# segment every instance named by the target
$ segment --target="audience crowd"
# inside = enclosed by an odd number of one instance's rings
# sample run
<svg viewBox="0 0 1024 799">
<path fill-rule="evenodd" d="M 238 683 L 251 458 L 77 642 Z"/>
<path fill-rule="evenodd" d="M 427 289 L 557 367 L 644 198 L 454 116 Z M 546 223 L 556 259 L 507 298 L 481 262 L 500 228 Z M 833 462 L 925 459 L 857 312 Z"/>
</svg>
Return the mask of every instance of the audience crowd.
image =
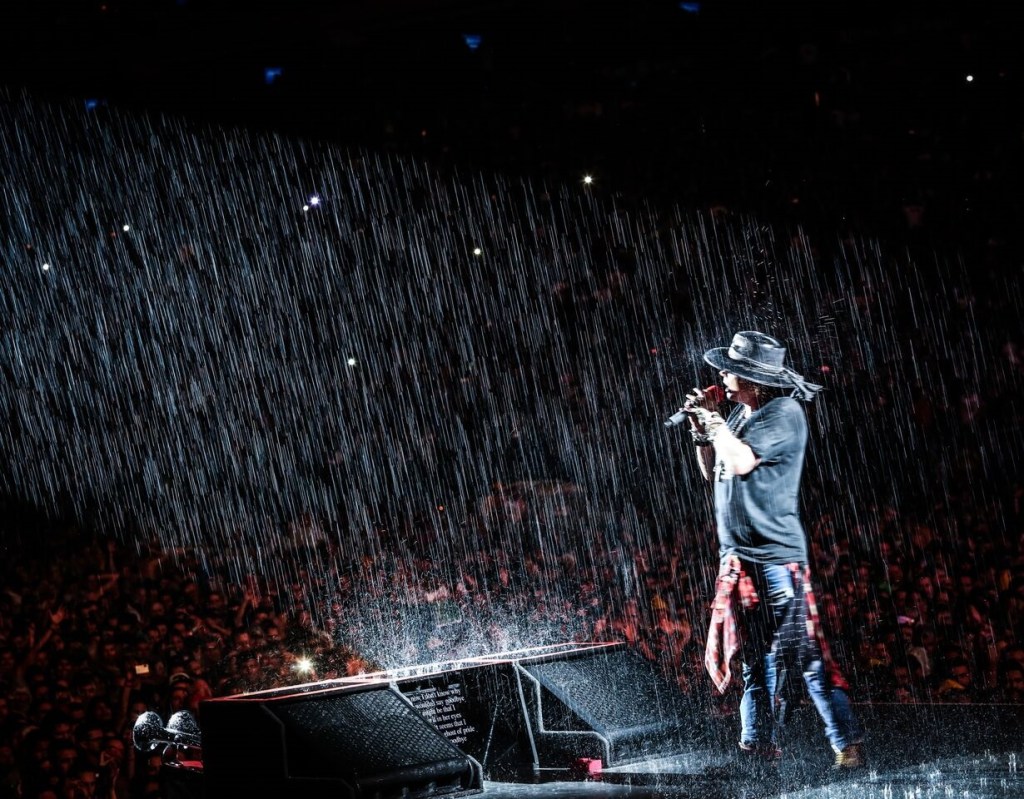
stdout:
<svg viewBox="0 0 1024 799">
<path fill-rule="evenodd" d="M 638 211 L 639 234 L 614 232 L 624 215 L 542 195 L 526 227 L 505 224 L 511 213 L 496 199 L 495 250 L 510 251 L 503 230 L 527 230 L 544 271 L 571 252 L 587 265 L 546 286 L 526 272 L 536 304 L 555 321 L 534 329 L 500 308 L 505 294 L 485 285 L 479 313 L 510 336 L 486 330 L 477 356 L 502 361 L 502 371 L 441 366 L 410 337 L 393 358 L 395 383 L 436 383 L 448 417 L 469 419 L 487 396 L 524 392 L 560 412 L 534 417 L 525 401 L 499 421 L 512 429 L 506 449 L 528 467 L 488 493 L 390 518 L 349 508 L 345 519 L 378 519 L 366 529 L 309 513 L 256 543 L 244 537 L 211 545 L 55 524 L 44 530 L 8 529 L 0 543 L 0 799 L 158 798 L 160 755 L 134 750 L 131 729 L 141 711 L 195 711 L 204 698 L 557 641 L 623 641 L 714 713 L 735 713 L 737 696 L 716 697 L 703 671 L 704 634 L 718 559 L 710 512 L 666 519 L 651 497 L 702 490 L 682 436 L 650 457 L 672 464 L 678 484 L 654 473 L 623 519 L 588 516 L 599 501 L 585 497 L 620 478 L 626 448 L 601 435 L 601 391 L 628 384 L 620 410 L 635 411 L 649 394 L 667 411 L 680 386 L 654 383 L 638 352 L 658 353 L 647 329 L 620 330 L 622 319 L 643 319 L 653 306 L 678 320 L 705 289 L 635 263 L 641 258 L 685 263 L 692 278 L 702 245 L 667 232 L 680 222 Z M 954 306 L 932 314 L 920 310 L 946 278 L 916 253 L 912 273 L 856 272 L 858 241 L 793 236 L 787 269 L 852 271 L 821 283 L 860 283 L 852 306 L 818 321 L 816 354 L 834 356 L 808 375 L 829 387 L 814 409 L 804 504 L 819 606 L 835 655 L 859 702 L 1024 703 L 1024 486 L 1018 469 L 1024 341 L 1003 335 L 1019 325 L 1019 300 L 999 277 L 1013 262 L 1006 235 L 1016 209 L 1006 184 L 1014 156 L 996 132 L 968 159 L 953 150 L 995 119 L 970 113 L 982 103 L 965 84 L 955 118 L 930 126 L 909 105 L 892 121 L 887 98 L 872 100 L 863 89 L 881 82 L 858 57 L 871 26 L 827 43 L 812 35 L 786 44 L 790 59 L 763 57 L 805 86 L 800 108 L 783 108 L 769 96 L 750 108 L 775 120 L 758 156 L 728 157 L 752 144 L 732 128 L 738 112 L 722 114 L 721 147 L 708 144 L 707 120 L 694 117 L 680 128 L 663 124 L 664 89 L 682 81 L 671 62 L 643 59 L 602 79 L 605 95 L 582 91 L 562 106 L 557 141 L 527 120 L 541 117 L 535 97 L 491 115 L 497 138 L 516 144 L 480 161 L 507 169 L 559 162 L 568 148 L 597 165 L 624 119 L 655 139 L 645 149 L 671 153 L 664 163 L 647 157 L 607 166 L 620 185 L 674 197 L 679 174 L 716 220 L 733 216 L 726 204 L 778 217 L 825 203 L 838 185 L 852 181 L 845 208 L 829 206 L 818 226 L 832 231 L 856 207 L 865 226 L 909 238 L 967 236 L 978 259 Z M 387 128 L 402 151 L 418 136 L 431 156 L 468 149 L 473 121 L 441 108 L 430 131 L 397 120 Z M 733 256 L 778 300 L 791 290 L 781 268 L 758 248 L 770 235 L 729 238 Z M 426 463 L 454 487 L 466 484 L 442 437 L 424 433 L 402 466 L 412 475 Z M 415 231 L 417 194 L 392 213 L 352 210 L 352 241 L 336 260 L 357 262 L 364 230 L 389 217 Z M 860 157 L 892 140 L 901 142 L 897 167 L 863 170 Z M 585 459 L 572 443 L 585 434 L 596 478 L 585 487 L 564 464 Z M 357 468 L 333 451 L 323 469 L 342 483 L 359 483 Z M 573 244 L 553 219 L 575 213 L 589 221 Z M 992 63 L 982 72 L 988 93 L 1005 91 L 1011 81 Z M 894 45 L 883 60 L 896 72 L 911 68 L 912 52 Z M 806 128 L 807 116 L 818 133 L 811 152 L 785 132 Z M 466 425 L 467 451 L 483 450 L 492 439 Z M 962 62 L 977 51 L 976 39 L 966 35 L 953 49 Z M 474 262 L 462 268 L 466 284 L 490 279 Z M 199 259 L 185 242 L 178 251 L 185 272 Z M 519 354 L 551 351 L 559 356 L 539 366 Z M 819 301 L 827 310 L 848 299 L 838 289 Z M 907 24 L 886 41 L 913 39 L 917 29 Z M 720 157 L 698 161 L 687 147 Z M 189 407 L 200 418 L 206 398 Z"/>
<path fill-rule="evenodd" d="M 141 711 L 194 711 L 204 698 L 374 670 L 380 668 L 352 645 L 386 626 L 405 626 L 405 650 L 395 656 L 408 663 L 444 659 L 518 645 L 501 621 L 515 616 L 562 639 L 623 641 L 656 663 L 684 692 L 706 697 L 709 712 L 732 712 L 735 697 L 713 698 L 702 668 L 703 633 L 714 564 L 711 529 L 679 527 L 673 537 L 593 553 L 585 564 L 568 544 L 563 552 L 478 550 L 464 564 L 433 564 L 428 556 L 368 558 L 309 579 L 312 549 L 329 561 L 332 544 L 322 536 L 283 544 L 275 555 L 292 560 L 308 581 L 282 585 L 254 576 L 246 585 L 233 582 L 224 568 L 203 569 L 195 552 L 127 543 L 70 528 L 49 530 L 44 541 L 13 538 L 6 548 L 0 604 L 0 797 L 158 797 L 160 755 L 133 750 L 130 729 Z M 1024 541 L 1021 512 L 1024 486 L 1017 484 L 997 507 L 975 507 L 969 491 L 943 499 L 932 517 L 908 518 L 897 507 L 878 505 L 862 516 L 862 528 L 846 529 L 824 508 L 809 521 L 822 615 L 833 637 L 835 652 L 862 702 L 1024 703 Z M 476 508 L 480 522 L 529 523 L 537 486 L 500 486 Z M 375 608 L 405 609 L 375 623 L 359 616 L 371 598 L 383 600 Z M 569 486 L 548 485 L 547 494 L 572 493 Z M 307 533 L 317 525 L 307 518 L 302 525 Z"/>
</svg>

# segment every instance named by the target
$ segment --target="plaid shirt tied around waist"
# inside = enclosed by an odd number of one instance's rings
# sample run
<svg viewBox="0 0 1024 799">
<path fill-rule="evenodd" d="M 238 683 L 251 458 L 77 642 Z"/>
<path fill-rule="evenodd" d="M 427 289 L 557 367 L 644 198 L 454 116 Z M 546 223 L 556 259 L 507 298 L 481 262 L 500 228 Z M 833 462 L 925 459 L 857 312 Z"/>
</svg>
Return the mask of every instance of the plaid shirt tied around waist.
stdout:
<svg viewBox="0 0 1024 799">
<path fill-rule="evenodd" d="M 724 694 L 731 680 L 730 662 L 740 648 L 740 635 L 733 603 L 738 596 L 741 607 L 748 610 L 756 607 L 760 600 L 752 580 L 737 555 L 730 555 L 723 559 L 716 582 L 716 588 L 705 652 L 705 666 L 716 688 Z M 820 655 L 828 679 L 833 686 L 848 689 L 848 685 L 831 656 L 831 652 L 823 635 L 811 582 L 809 565 L 797 563 L 785 564 L 792 574 L 794 583 L 800 583 L 803 594 L 804 626 L 807 634 L 800 651 L 809 653 L 800 660 L 809 660 Z"/>
<path fill-rule="evenodd" d="M 751 578 L 746 574 L 738 557 L 731 554 L 722 561 L 716 584 L 716 589 L 705 653 L 705 665 L 713 682 L 720 693 L 725 693 L 731 679 L 730 663 L 739 648 L 739 634 L 732 603 L 737 593 L 743 608 L 755 607 L 759 600 Z"/>
</svg>

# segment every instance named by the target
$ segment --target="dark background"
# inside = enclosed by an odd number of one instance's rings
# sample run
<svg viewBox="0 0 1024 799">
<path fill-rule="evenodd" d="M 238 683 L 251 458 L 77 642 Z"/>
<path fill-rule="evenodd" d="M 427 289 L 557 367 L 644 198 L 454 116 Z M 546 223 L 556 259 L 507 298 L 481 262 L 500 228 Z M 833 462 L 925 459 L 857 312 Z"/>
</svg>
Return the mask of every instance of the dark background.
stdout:
<svg viewBox="0 0 1024 799">
<path fill-rule="evenodd" d="M 829 231 L 852 227 L 889 238 L 907 235 L 962 248 L 1003 248 L 1020 217 L 1021 97 L 1019 38 L 1010 3 L 856 2 L 798 3 L 643 0 L 624 2 L 552 0 L 369 0 L 338 2 L 231 2 L 210 0 L 25 0 L 0 10 L 1 83 L 48 97 L 77 97 L 92 104 L 165 111 L 199 120 L 263 127 L 349 145 L 392 149 L 467 169 L 480 168 L 563 181 L 593 173 L 603 191 L 703 206 L 718 205 Z M 481 36 L 478 50 L 467 47 L 465 34 Z M 281 70 L 268 83 L 266 69 Z"/>
</svg>

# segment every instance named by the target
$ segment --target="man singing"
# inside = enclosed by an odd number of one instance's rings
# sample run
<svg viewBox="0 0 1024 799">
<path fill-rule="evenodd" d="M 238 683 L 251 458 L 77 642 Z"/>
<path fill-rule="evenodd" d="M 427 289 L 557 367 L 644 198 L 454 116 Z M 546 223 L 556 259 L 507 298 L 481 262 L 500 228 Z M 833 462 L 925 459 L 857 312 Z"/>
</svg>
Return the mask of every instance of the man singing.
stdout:
<svg viewBox="0 0 1024 799">
<path fill-rule="evenodd" d="M 776 728 L 784 713 L 783 697 L 791 693 L 797 674 L 801 675 L 832 745 L 838 769 L 858 768 L 864 764 L 860 725 L 851 710 L 843 679 L 832 662 L 819 626 L 811 585 L 806 536 L 798 513 L 798 493 L 808 434 L 807 420 L 798 399 L 809 402 L 821 388 L 785 366 L 785 349 L 779 340 L 755 331 L 737 332 L 729 347 L 709 350 L 703 358 L 719 370 L 727 399 L 736 404 L 726 420 L 718 412 L 713 393 L 694 389 L 684 406 L 702 475 L 713 484 L 721 563 L 704 661 L 719 691 L 725 692 L 730 680 L 730 659 L 740 650 L 744 691 L 740 707 L 741 725 L 740 750 L 751 759 L 772 762 L 780 756 Z"/>
</svg>

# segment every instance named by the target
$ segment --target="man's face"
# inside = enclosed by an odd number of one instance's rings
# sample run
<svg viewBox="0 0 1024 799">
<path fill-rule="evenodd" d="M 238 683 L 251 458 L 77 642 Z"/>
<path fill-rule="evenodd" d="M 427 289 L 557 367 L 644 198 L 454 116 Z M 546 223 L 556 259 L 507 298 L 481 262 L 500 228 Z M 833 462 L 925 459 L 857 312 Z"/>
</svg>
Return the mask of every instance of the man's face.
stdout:
<svg viewBox="0 0 1024 799">
<path fill-rule="evenodd" d="M 104 753 L 108 760 L 119 763 L 124 760 L 125 752 L 125 744 L 117 738 L 108 737 L 105 742 L 104 749 Z"/>
<path fill-rule="evenodd" d="M 726 397 L 731 401 L 749 405 L 755 400 L 752 384 L 740 378 L 736 375 L 726 370 L 721 370 L 720 374 L 726 393 Z"/>
<path fill-rule="evenodd" d="M 187 685 L 183 683 L 177 683 L 172 689 L 170 699 L 172 706 L 179 708 L 185 706 L 189 699 L 189 689 Z"/>
<path fill-rule="evenodd" d="M 969 668 L 965 665 L 955 665 L 950 672 L 950 676 L 957 682 L 966 687 L 971 685 L 972 681 L 972 676 Z"/>
</svg>

